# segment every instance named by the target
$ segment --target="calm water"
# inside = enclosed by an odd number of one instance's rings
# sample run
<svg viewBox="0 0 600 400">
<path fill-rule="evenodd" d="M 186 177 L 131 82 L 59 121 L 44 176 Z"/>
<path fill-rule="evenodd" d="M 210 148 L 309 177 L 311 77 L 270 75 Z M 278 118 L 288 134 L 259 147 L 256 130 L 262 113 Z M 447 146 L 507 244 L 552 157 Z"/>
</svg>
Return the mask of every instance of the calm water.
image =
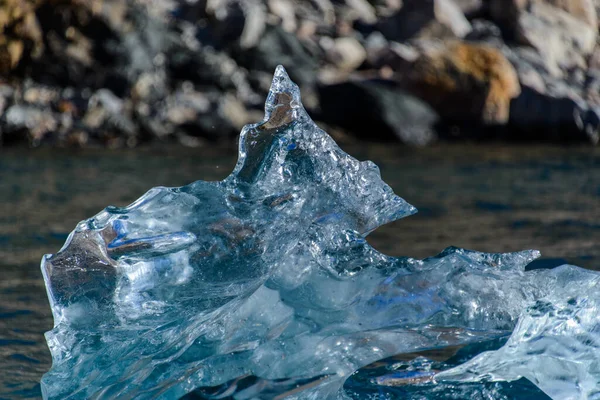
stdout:
<svg viewBox="0 0 600 400">
<path fill-rule="evenodd" d="M 540 249 L 545 258 L 534 266 L 547 267 L 568 262 L 588 268 L 600 268 L 600 149 L 582 148 L 543 148 L 483 146 L 455 146 L 414 150 L 392 146 L 345 145 L 345 150 L 360 159 L 370 159 L 380 165 L 384 179 L 403 197 L 420 210 L 419 214 L 383 227 L 371 235 L 369 241 L 379 249 L 389 254 L 425 257 L 433 255 L 450 245 L 492 252 Z M 51 328 L 52 320 L 39 267 L 41 254 L 56 252 L 79 220 L 90 217 L 107 205 L 126 205 L 154 186 L 179 186 L 199 179 L 210 180 L 221 179 L 232 169 L 237 155 L 234 148 L 188 149 L 168 148 L 130 151 L 87 150 L 83 151 L 0 149 L 0 398 L 36 398 L 40 396 L 38 380 L 50 365 L 50 357 L 42 334 Z"/>
</svg>

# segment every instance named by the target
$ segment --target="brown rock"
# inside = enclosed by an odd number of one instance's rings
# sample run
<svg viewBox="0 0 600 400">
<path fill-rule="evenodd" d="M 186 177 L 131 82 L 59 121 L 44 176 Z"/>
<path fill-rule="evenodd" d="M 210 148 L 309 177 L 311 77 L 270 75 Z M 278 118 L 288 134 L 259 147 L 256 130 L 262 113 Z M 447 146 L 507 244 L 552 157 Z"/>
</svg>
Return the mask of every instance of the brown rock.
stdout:
<svg viewBox="0 0 600 400">
<path fill-rule="evenodd" d="M 15 0 L 5 0 L 0 5 L 0 75 L 7 76 L 20 62 L 26 48 L 28 49 L 33 57 L 39 56 L 43 49 L 43 43 L 42 34 L 35 14 L 35 10 L 39 2 L 35 1 Z"/>
<path fill-rule="evenodd" d="M 463 42 L 449 42 L 441 48 L 432 48 L 425 52 L 417 59 L 410 72 L 402 78 L 405 87 L 434 107 L 441 116 L 453 120 L 479 120 L 487 124 L 505 124 L 509 117 L 510 101 L 521 92 L 517 74 L 512 65 L 499 50 L 485 45 L 468 44 Z"/>
</svg>

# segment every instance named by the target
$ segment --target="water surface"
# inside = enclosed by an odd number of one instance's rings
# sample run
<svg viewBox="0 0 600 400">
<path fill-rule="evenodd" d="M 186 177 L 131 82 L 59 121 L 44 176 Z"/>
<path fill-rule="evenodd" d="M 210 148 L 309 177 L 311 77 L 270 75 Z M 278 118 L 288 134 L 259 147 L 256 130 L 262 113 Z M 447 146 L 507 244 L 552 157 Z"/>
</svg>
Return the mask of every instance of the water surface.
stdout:
<svg viewBox="0 0 600 400">
<path fill-rule="evenodd" d="M 369 240 L 377 249 L 392 255 L 404 255 L 422 258 L 436 254 L 450 245 L 488 252 L 500 252 L 533 249 L 541 250 L 544 258 L 531 267 L 548 267 L 569 263 L 600 270 L 600 149 L 583 148 L 481 146 L 457 145 L 416 149 L 387 145 L 346 144 L 344 149 L 359 159 L 371 159 L 380 166 L 383 177 L 397 193 L 419 209 L 419 214 L 384 226 L 370 235 Z M 50 356 L 42 334 L 53 326 L 39 265 L 42 254 L 57 252 L 76 223 L 95 214 L 107 205 L 126 206 L 153 186 L 180 186 L 199 179 L 214 180 L 222 179 L 231 171 L 237 156 L 235 148 L 213 148 L 187 149 L 168 147 L 137 150 L 118 150 L 2 149 L 0 159 L 0 398 L 40 398 L 39 380 L 50 365 Z"/>
</svg>

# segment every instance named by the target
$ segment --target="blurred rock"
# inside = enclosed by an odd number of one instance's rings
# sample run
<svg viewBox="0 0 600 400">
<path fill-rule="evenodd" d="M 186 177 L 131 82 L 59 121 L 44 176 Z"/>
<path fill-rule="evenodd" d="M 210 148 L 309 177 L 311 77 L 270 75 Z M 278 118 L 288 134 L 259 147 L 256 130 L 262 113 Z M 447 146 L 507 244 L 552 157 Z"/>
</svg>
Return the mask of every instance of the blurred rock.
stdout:
<svg viewBox="0 0 600 400">
<path fill-rule="evenodd" d="M 522 93 L 511 103 L 509 127 L 509 139 L 536 141 L 561 142 L 586 142 L 598 145 L 600 126 L 600 108 L 587 106 L 583 100 L 574 96 L 565 96 L 558 93 L 542 93 L 523 85 Z"/>
<path fill-rule="evenodd" d="M 5 0 L 0 6 L 0 76 L 7 76 L 16 68 L 21 61 L 23 57 L 30 58 L 36 58 L 40 56 L 44 48 L 42 33 L 35 14 L 35 10 L 39 1 Z"/>
<path fill-rule="evenodd" d="M 453 0 L 405 0 L 399 11 L 391 17 L 381 20 L 378 24 L 378 30 L 382 32 L 388 39 L 401 42 L 413 38 L 438 38 L 453 37 L 462 38 L 470 32 L 471 28 L 470 24 L 460 9 Z"/>
<path fill-rule="evenodd" d="M 419 50 L 412 46 L 395 42 L 390 44 L 388 50 L 379 61 L 381 67 L 383 65 L 393 68 L 391 69 L 397 73 L 404 74 L 408 72 L 415 62 L 420 56 Z"/>
<path fill-rule="evenodd" d="M 499 27 L 491 21 L 486 20 L 482 19 L 476 19 L 471 21 L 472 30 L 463 38 L 467 41 L 471 41 L 482 42 L 492 45 L 495 47 L 501 47 L 503 43 L 502 33 Z"/>
<path fill-rule="evenodd" d="M 592 70 L 588 72 L 584 87 L 584 99 L 591 105 L 596 107 L 600 106 L 600 70 Z"/>
<path fill-rule="evenodd" d="M 595 47 L 598 29 L 596 12 L 592 0 L 535 0 L 527 2 L 522 0 L 490 0 L 489 8 L 491 16 L 504 30 L 509 38 L 522 44 L 534 47 L 543 57 L 550 72 L 556 76 L 561 76 L 563 71 L 573 68 L 585 68 L 586 64 L 585 58 L 590 55 Z"/>
<path fill-rule="evenodd" d="M 483 12 L 487 5 L 485 0 L 454 0 L 454 1 L 464 14 L 468 17 L 479 15 Z"/>
<path fill-rule="evenodd" d="M 108 138 L 114 137 L 118 137 L 123 139 L 127 145 L 131 147 L 137 144 L 138 139 L 137 136 L 138 131 L 136 126 L 129 116 L 131 115 L 130 111 L 126 109 L 126 102 L 116 96 L 109 89 L 100 89 L 90 97 L 88 105 L 87 111 L 82 120 L 84 126 L 90 131 L 101 132 L 105 132 Z"/>
<path fill-rule="evenodd" d="M 9 107 L 3 116 L 3 127 L 2 131 L 3 135 L 3 141 L 18 141 L 20 138 L 14 136 L 24 132 L 29 143 L 34 146 L 39 144 L 45 139 L 46 135 L 57 130 L 58 126 L 58 122 L 56 117 L 51 111 L 33 106 L 16 104 Z"/>
<path fill-rule="evenodd" d="M 379 32 L 375 31 L 368 35 L 365 41 L 365 45 L 366 59 L 368 63 L 372 66 L 378 65 L 379 60 L 389 47 L 389 43 L 385 37 Z"/>
<path fill-rule="evenodd" d="M 272 73 L 279 64 L 285 65 L 290 77 L 301 85 L 313 85 L 316 80 L 316 74 L 318 63 L 317 59 L 313 56 L 294 34 L 287 32 L 280 27 L 276 26 L 268 26 L 262 38 L 255 47 L 247 50 L 240 49 L 234 56 L 240 64 L 249 69 Z"/>
<path fill-rule="evenodd" d="M 358 40 L 352 37 L 341 37 L 343 38 L 338 38 L 332 41 L 331 45 L 327 52 L 327 59 L 338 68 L 344 71 L 351 71 L 356 69 L 363 63 L 367 56 L 366 51 Z"/>
<path fill-rule="evenodd" d="M 544 60 L 541 55 L 531 48 L 522 48 L 512 49 L 505 46 L 500 46 L 501 50 L 507 59 L 511 62 L 518 74 L 520 83 L 528 86 L 542 93 L 546 93 L 546 80 L 554 80 L 547 68 Z"/>
<path fill-rule="evenodd" d="M 213 1 L 197 2 L 197 7 L 205 5 L 205 12 L 207 17 L 212 20 L 212 24 L 211 34 L 221 46 L 226 46 L 230 43 L 235 42 L 245 49 L 250 48 L 256 45 L 260 39 L 266 27 L 267 19 L 267 6 L 262 0 L 211 0 Z"/>
<path fill-rule="evenodd" d="M 506 123 L 509 119 L 510 101 L 520 93 L 520 88 L 517 75 L 513 67 L 499 50 L 485 45 L 471 44 L 459 42 L 448 42 L 444 46 L 426 51 L 416 60 L 409 73 L 402 77 L 403 85 L 410 92 L 429 103 L 442 117 L 459 122 L 471 121 L 494 125 Z"/>
<path fill-rule="evenodd" d="M 503 138 L 510 140 L 519 140 L 561 142 L 585 142 L 597 144 L 598 140 L 598 108 L 594 101 L 594 79 L 591 73 L 582 80 L 575 74 L 566 74 L 562 77 L 553 76 L 546 68 L 541 55 L 534 50 L 521 48 L 511 49 L 505 46 L 502 51 L 513 64 L 517 72 L 522 90 L 520 94 L 511 101 L 510 116 Z"/>
<path fill-rule="evenodd" d="M 596 0 L 543 0 L 545 2 L 555 7 L 565 11 L 569 14 L 578 19 L 593 27 L 598 25 L 598 21 L 596 11 Z M 537 0 L 537 1 L 542 2 L 542 0 Z"/>
<path fill-rule="evenodd" d="M 293 2 L 290 0 L 268 0 L 267 5 L 268 3 L 269 10 L 272 14 L 278 17 L 281 22 L 281 26 L 285 31 L 290 32 L 295 32 L 298 26 Z"/>
<path fill-rule="evenodd" d="M 358 136 L 363 139 L 374 140 L 388 140 L 399 139 L 404 143 L 414 145 L 425 145 L 436 139 L 434 127 L 438 120 L 438 116 L 432 108 L 417 98 L 401 90 L 392 81 L 372 80 L 361 81 L 350 81 L 338 84 L 321 86 L 319 91 L 322 113 L 320 117 L 324 122 L 337 125 Z"/>
<path fill-rule="evenodd" d="M 10 106 L 14 98 L 14 93 L 15 91 L 13 87 L 7 84 L 0 84 L 0 115 L 2 115 L 6 109 Z M 1 141 L 1 130 L 0 132 L 0 143 Z"/>
<path fill-rule="evenodd" d="M 473 126 L 475 136 L 509 139 L 574 140 L 597 142 L 600 99 L 600 47 L 597 34 L 599 1 L 593 0 L 294 0 L 6 0 L 0 6 L 0 129 L 3 144 L 20 143 L 77 146 L 132 146 L 149 141 L 173 141 L 194 147 L 213 141 L 232 140 L 244 124 L 260 119 L 262 104 L 276 66 L 283 63 L 293 79 L 301 85 L 304 106 L 327 122 L 366 138 L 399 139 L 406 143 L 423 144 L 458 128 L 458 139 L 467 136 L 462 126 Z"/>
<path fill-rule="evenodd" d="M 26 103 L 43 107 L 49 107 L 57 102 L 61 98 L 61 93 L 54 87 L 36 84 L 30 81 L 25 81 L 21 89 L 22 93 L 22 98 Z"/>
<path fill-rule="evenodd" d="M 210 47 L 203 48 L 193 51 L 183 48 L 175 47 L 165 55 L 167 67 L 165 78 L 177 83 L 189 81 L 211 87 L 215 86 L 224 91 L 234 91 L 241 100 L 250 104 L 259 104 L 260 100 L 249 84 L 247 71 L 243 69 L 233 57 L 224 52 L 220 52 Z M 240 57 L 242 61 L 246 61 L 244 52 Z"/>
<path fill-rule="evenodd" d="M 359 20 L 366 24 L 374 24 L 377 22 L 377 18 L 376 9 L 366 0 L 346 0 L 347 7 L 351 10 L 350 15 L 350 19 L 355 20 Z"/>
</svg>

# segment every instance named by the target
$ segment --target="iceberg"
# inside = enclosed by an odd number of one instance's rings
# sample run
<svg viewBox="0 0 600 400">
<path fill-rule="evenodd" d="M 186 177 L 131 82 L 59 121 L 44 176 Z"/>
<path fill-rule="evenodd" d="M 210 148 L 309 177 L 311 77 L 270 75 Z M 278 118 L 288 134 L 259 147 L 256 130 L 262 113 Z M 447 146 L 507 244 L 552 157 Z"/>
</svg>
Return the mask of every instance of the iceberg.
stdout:
<svg viewBox="0 0 600 400">
<path fill-rule="evenodd" d="M 600 342 L 598 273 L 567 265 L 549 270 L 525 270 L 526 265 L 540 255 L 536 250 L 505 254 L 487 254 L 450 247 L 437 256 L 423 260 L 389 257 L 373 249 L 364 238 L 379 226 L 417 212 L 383 182 L 376 164 L 358 161 L 341 150 L 329 136 L 315 125 L 302 106 L 299 90 L 280 65 L 276 70 L 261 123 L 246 126 L 240 135 L 239 158 L 232 174 L 220 182 L 198 181 L 179 188 L 155 187 L 128 207 L 108 207 L 90 219 L 80 222 L 57 254 L 44 256 L 41 266 L 54 318 L 54 328 L 45 334 L 54 364 L 40 382 L 44 399 L 226 399 L 355 399 L 347 380 L 361 368 L 387 357 L 501 341 L 499 345 L 457 365 L 443 364 L 437 369 L 421 357 L 415 358 L 424 369 L 410 363 L 410 373 L 386 370 L 368 380 L 369 384 L 382 387 L 392 384 L 419 386 L 419 398 L 434 398 L 450 387 L 465 398 L 494 389 L 490 382 L 514 381 L 524 377 L 554 399 L 583 399 L 600 397 Z"/>
</svg>

